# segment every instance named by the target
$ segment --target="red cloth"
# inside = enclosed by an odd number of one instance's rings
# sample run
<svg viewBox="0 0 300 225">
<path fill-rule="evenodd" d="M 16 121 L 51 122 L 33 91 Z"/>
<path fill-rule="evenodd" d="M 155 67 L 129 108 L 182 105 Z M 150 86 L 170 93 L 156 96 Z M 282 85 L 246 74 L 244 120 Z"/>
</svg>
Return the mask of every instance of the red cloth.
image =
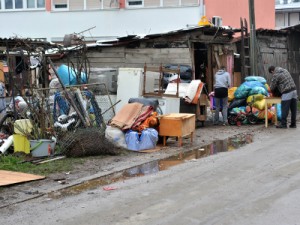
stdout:
<svg viewBox="0 0 300 225">
<path fill-rule="evenodd" d="M 153 107 L 151 106 L 144 106 L 142 109 L 141 113 L 135 121 L 133 125 L 132 124 L 132 129 L 134 130 L 138 130 L 139 125 L 149 117 L 153 112 Z"/>
</svg>

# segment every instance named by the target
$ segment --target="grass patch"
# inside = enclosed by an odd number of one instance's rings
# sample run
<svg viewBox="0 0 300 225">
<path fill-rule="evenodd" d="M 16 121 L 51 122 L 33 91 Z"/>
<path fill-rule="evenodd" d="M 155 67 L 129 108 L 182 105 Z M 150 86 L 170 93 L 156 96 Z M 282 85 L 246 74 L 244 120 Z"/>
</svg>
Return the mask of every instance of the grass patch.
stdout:
<svg viewBox="0 0 300 225">
<path fill-rule="evenodd" d="M 29 173 L 46 176 L 53 173 L 71 171 L 77 163 L 78 164 L 82 164 L 84 163 L 84 159 L 78 158 L 67 158 L 54 161 L 43 164 L 36 165 L 29 162 L 24 162 L 25 158 L 24 156 L 4 155 L 0 157 L 0 170 L 7 170 L 19 172 Z"/>
</svg>

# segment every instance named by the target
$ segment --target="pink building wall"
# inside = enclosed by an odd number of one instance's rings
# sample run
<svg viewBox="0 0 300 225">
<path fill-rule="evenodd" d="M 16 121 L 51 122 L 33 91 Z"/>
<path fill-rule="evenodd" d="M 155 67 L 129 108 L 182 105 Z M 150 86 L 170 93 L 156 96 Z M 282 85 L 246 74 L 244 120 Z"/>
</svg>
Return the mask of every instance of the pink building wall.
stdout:
<svg viewBox="0 0 300 225">
<path fill-rule="evenodd" d="M 213 16 L 218 16 L 222 17 L 222 26 L 230 26 L 234 28 L 240 28 L 240 18 L 246 18 L 249 25 L 249 7 L 248 0 L 204 0 L 205 8 L 205 14 L 208 19 L 211 20 Z M 255 14 L 256 28 L 275 29 L 275 0 L 254 0 L 255 4 Z"/>
</svg>

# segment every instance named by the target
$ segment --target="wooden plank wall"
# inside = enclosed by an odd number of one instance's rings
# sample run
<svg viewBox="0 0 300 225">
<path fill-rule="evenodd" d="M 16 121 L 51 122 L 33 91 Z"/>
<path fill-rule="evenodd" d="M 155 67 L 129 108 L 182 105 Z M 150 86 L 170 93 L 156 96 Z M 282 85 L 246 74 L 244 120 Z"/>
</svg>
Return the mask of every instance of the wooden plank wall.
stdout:
<svg viewBox="0 0 300 225">
<path fill-rule="evenodd" d="M 284 36 L 263 35 L 258 35 L 257 39 L 258 47 L 258 75 L 261 76 L 265 77 L 267 81 L 267 83 L 270 83 L 272 77 L 273 76 L 268 73 L 268 67 L 272 65 L 277 66 L 283 67 L 284 68 L 288 68 L 288 55 L 287 38 Z"/>
<path fill-rule="evenodd" d="M 186 64 L 191 65 L 191 59 L 190 54 L 188 48 L 136 48 L 132 49 L 123 47 L 111 47 L 113 48 L 91 49 L 88 50 L 88 58 L 90 62 L 90 67 L 105 68 L 117 68 L 122 67 L 135 68 L 133 67 L 143 68 L 146 62 L 148 66 L 160 66 L 160 64 L 170 64 L 168 63 L 177 64 Z"/>
</svg>

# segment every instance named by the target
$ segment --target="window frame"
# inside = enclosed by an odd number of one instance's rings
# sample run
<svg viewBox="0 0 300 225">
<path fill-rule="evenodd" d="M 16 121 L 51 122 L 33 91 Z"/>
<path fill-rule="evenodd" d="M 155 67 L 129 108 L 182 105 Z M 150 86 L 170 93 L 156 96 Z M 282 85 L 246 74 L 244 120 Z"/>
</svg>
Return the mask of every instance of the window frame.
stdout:
<svg viewBox="0 0 300 225">
<path fill-rule="evenodd" d="M 12 2 L 12 8 L 10 9 L 6 9 L 5 6 L 5 0 L 0 0 L 0 10 L 1 12 L 18 11 L 27 11 L 42 10 L 46 10 L 46 0 L 44 2 L 44 7 L 37 7 L 37 1 L 39 0 L 34 0 L 35 4 L 35 7 L 33 8 L 28 8 L 27 0 L 22 0 L 22 8 L 16 8 L 16 0 L 11 0 Z"/>
<path fill-rule="evenodd" d="M 64 8 L 55 8 L 55 5 L 65 5 L 63 4 L 55 4 L 53 0 L 51 2 L 51 11 L 69 11 L 70 0 L 67 0 L 66 7 Z M 83 0 L 84 2 L 86 1 L 84 0 Z"/>
<path fill-rule="evenodd" d="M 126 0 L 126 8 L 143 8 L 144 6 L 144 0 Z M 140 5 L 130 5 L 129 2 L 139 2 L 140 1 L 143 3 Z"/>
</svg>

